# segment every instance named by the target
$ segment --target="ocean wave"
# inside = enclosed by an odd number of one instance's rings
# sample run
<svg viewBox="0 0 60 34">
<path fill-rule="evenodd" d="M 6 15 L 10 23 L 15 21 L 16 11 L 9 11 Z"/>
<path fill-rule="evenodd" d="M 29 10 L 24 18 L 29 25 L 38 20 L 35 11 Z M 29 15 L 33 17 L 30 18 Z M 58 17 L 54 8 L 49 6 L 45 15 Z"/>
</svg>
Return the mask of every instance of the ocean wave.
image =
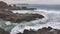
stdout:
<svg viewBox="0 0 60 34">
<path fill-rule="evenodd" d="M 25 23 L 21 23 L 17 25 L 12 29 L 10 33 L 13 34 L 15 34 L 21 32 L 23 33 L 24 29 L 29 29 L 27 30 L 32 29 L 37 30 L 41 28 L 50 26 L 51 27 L 56 29 L 60 29 L 60 12 L 59 11 L 51 10 L 47 11 L 49 10 L 45 10 L 37 9 L 38 10 L 28 11 L 23 12 L 26 13 L 31 13 L 29 14 L 34 13 L 41 14 L 45 16 L 45 18 L 41 20 L 41 19 L 36 20 Z M 18 13 L 22 13 L 23 11 L 22 12 L 18 11 Z"/>
</svg>

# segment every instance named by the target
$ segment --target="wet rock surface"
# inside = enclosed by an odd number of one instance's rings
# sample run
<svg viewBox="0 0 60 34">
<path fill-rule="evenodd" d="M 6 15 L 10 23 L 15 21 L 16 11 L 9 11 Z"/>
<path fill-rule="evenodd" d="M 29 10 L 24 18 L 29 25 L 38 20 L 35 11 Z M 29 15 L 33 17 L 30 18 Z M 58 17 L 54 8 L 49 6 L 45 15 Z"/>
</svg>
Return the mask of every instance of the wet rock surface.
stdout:
<svg viewBox="0 0 60 34">
<path fill-rule="evenodd" d="M 5 29 L 0 28 L 0 34 L 11 34 L 9 32 L 4 30 Z"/>
<path fill-rule="evenodd" d="M 27 14 L 29 13 L 23 14 L 13 13 L 12 11 L 8 10 L 0 10 L 0 18 L 1 20 L 5 20 L 13 22 L 17 22 L 28 21 L 36 20 L 36 18 L 37 18 L 41 19 L 45 17 L 43 15 L 35 14 Z"/>
<path fill-rule="evenodd" d="M 23 33 L 20 32 L 15 34 L 60 34 L 60 30 L 51 28 L 51 27 L 46 28 L 46 27 L 41 28 L 43 29 L 38 29 L 37 31 L 35 30 L 29 29 L 31 30 L 24 29 Z M 10 32 L 3 30 L 5 29 L 0 28 L 0 34 L 10 34 Z"/>
<path fill-rule="evenodd" d="M 20 32 L 16 34 L 60 34 L 60 30 L 51 28 L 51 27 L 46 28 L 45 26 L 44 28 L 40 29 L 39 29 L 36 31 L 35 31 L 31 29 L 29 30 L 25 29 L 23 33 Z"/>
</svg>

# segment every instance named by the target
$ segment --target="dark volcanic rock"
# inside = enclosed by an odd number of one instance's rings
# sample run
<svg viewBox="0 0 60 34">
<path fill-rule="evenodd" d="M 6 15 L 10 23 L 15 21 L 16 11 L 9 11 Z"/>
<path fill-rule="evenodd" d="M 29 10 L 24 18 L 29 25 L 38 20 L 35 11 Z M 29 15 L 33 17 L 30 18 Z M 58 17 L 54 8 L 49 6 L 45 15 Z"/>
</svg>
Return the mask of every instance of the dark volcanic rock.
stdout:
<svg viewBox="0 0 60 34">
<path fill-rule="evenodd" d="M 19 33 L 15 33 L 18 34 L 22 34 L 20 31 Z"/>
<path fill-rule="evenodd" d="M 51 30 L 52 28 L 53 27 L 48 27 L 48 30 Z"/>
<path fill-rule="evenodd" d="M 43 27 L 42 29 L 47 30 L 51 30 L 52 28 L 51 27 L 45 28 L 47 27 Z"/>
<path fill-rule="evenodd" d="M 41 29 L 39 29 L 36 31 L 35 31 L 31 29 L 29 30 L 25 29 L 23 33 L 21 34 L 60 34 L 60 30 L 54 29 L 50 27 L 47 28 L 45 27 Z"/>
<path fill-rule="evenodd" d="M 36 34 L 36 31 L 34 31 L 31 29 L 29 30 L 25 29 L 23 33 L 24 34 Z"/>
<path fill-rule="evenodd" d="M 24 34 L 31 34 L 30 31 L 25 29 L 23 33 Z"/>
<path fill-rule="evenodd" d="M 5 29 L 0 28 L 0 34 L 11 34 L 9 32 L 4 30 Z"/>
<path fill-rule="evenodd" d="M 0 10 L 0 19 L 6 20 L 9 21 L 16 22 L 27 21 L 36 20 L 36 18 L 42 19 L 43 18 L 45 17 L 43 15 L 35 14 L 27 14 L 29 13 L 25 14 L 21 14 L 13 13 L 9 10 Z"/>
</svg>

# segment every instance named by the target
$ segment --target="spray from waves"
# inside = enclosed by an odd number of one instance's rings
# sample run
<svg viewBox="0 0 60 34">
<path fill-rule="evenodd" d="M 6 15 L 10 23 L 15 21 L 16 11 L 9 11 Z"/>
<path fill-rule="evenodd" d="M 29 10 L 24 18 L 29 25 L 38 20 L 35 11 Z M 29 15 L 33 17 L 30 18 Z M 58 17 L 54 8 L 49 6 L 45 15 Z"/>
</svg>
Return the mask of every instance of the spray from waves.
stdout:
<svg viewBox="0 0 60 34">
<path fill-rule="evenodd" d="M 29 29 L 27 30 L 32 29 L 37 30 L 41 28 L 50 26 L 51 27 L 56 29 L 60 29 L 60 12 L 59 11 L 55 11 L 49 10 L 51 11 L 43 10 L 42 10 L 38 9 L 40 10 L 29 11 L 31 12 L 28 11 L 24 13 L 36 13 L 41 14 L 45 16 L 45 18 L 41 20 L 41 19 L 36 20 L 25 23 L 21 23 L 13 28 L 11 31 L 11 34 L 15 34 L 21 32 L 23 33 L 24 29 Z"/>
<path fill-rule="evenodd" d="M 39 28 L 43 28 L 41 26 L 38 25 L 41 25 L 45 23 L 45 21 L 44 22 L 41 22 L 42 20 L 41 19 L 35 20 L 34 21 L 31 21 L 26 23 L 21 23 L 19 25 L 16 26 L 12 29 L 11 34 L 15 34 L 19 32 L 23 33 L 24 29 L 28 29 L 29 30 L 30 29 L 38 30 Z M 43 20 L 44 20 L 44 19 Z M 45 19 L 46 20 L 46 19 Z M 36 28 L 37 27 L 37 28 Z"/>
</svg>

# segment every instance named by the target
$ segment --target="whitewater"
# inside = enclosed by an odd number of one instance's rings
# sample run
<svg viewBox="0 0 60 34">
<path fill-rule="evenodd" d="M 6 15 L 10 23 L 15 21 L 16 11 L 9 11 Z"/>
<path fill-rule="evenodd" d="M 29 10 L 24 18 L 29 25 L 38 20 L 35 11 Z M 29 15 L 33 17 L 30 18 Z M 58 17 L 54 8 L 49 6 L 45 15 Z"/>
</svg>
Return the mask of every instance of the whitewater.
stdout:
<svg viewBox="0 0 60 34">
<path fill-rule="evenodd" d="M 39 9 L 35 10 L 19 10 L 15 11 L 17 10 L 11 12 L 16 13 L 22 13 L 25 14 L 26 13 L 33 14 L 31 13 L 35 14 L 39 14 L 44 16 L 44 18 L 43 19 L 39 19 L 28 22 L 21 22 L 21 23 L 16 25 L 11 31 L 10 34 L 15 34 L 20 32 L 23 33 L 24 29 L 30 30 L 31 29 L 35 30 L 35 31 L 44 27 L 49 27 L 49 26 L 55 29 L 60 29 L 60 11 L 52 10 L 44 10 Z"/>
</svg>

